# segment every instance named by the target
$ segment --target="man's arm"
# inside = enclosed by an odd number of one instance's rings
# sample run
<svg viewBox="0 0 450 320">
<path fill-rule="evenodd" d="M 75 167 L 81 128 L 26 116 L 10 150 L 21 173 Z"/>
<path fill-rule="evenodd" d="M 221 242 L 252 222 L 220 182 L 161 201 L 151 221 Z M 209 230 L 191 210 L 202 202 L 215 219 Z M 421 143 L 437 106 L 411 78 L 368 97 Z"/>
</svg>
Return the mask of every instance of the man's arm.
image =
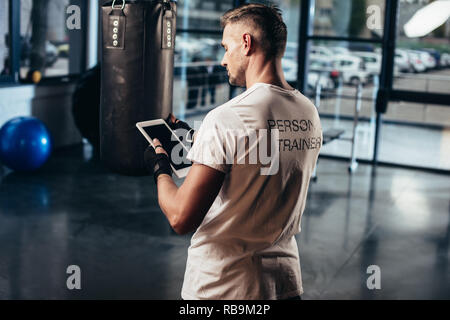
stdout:
<svg viewBox="0 0 450 320">
<path fill-rule="evenodd" d="M 161 208 L 173 229 L 179 234 L 185 234 L 194 230 L 199 226 L 218 194 L 222 186 L 225 176 L 223 172 L 217 170 L 201 164 L 193 164 L 183 184 L 178 188 L 170 176 L 166 174 L 162 174 L 157 178 L 158 201 Z"/>
</svg>

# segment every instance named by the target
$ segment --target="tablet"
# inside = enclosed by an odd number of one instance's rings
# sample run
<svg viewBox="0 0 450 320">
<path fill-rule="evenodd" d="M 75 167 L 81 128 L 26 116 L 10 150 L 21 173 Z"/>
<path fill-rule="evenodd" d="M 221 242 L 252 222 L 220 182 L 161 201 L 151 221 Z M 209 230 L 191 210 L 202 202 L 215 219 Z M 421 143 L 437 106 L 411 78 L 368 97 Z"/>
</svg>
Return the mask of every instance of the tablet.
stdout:
<svg viewBox="0 0 450 320">
<path fill-rule="evenodd" d="M 174 173 L 178 178 L 182 178 L 186 177 L 192 164 L 186 157 L 189 150 L 185 144 L 180 139 L 177 135 L 162 118 L 154 120 L 136 123 L 136 126 L 150 144 L 154 147 L 152 140 L 156 138 L 160 141 L 162 146 L 168 154 L 171 166 Z"/>
</svg>

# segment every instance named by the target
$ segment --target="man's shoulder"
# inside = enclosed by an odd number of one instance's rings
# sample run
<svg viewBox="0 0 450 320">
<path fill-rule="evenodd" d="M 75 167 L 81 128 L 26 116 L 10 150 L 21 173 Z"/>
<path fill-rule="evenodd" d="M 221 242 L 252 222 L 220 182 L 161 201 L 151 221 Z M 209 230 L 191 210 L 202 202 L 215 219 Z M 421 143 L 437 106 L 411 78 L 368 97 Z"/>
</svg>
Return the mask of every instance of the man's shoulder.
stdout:
<svg viewBox="0 0 450 320">
<path fill-rule="evenodd" d="M 242 104 L 245 103 L 245 97 L 248 96 L 248 90 L 244 92 L 235 97 L 210 111 L 207 115 L 208 118 L 217 118 L 220 120 L 221 117 L 230 117 L 235 116 L 234 111 L 233 113 L 233 108 Z"/>
<path fill-rule="evenodd" d="M 204 121 L 208 121 L 208 122 L 224 124 L 231 122 L 235 122 L 236 118 L 236 116 L 234 112 L 231 107 L 232 105 L 225 103 L 215 108 L 208 112 L 204 119 Z"/>
<path fill-rule="evenodd" d="M 233 109 L 237 107 L 250 105 L 257 104 L 254 99 L 264 99 L 264 96 L 269 93 L 264 87 L 255 87 L 247 90 L 232 99 L 210 111 L 210 112 L 217 116 L 224 115 L 228 113 L 233 113 Z"/>
</svg>

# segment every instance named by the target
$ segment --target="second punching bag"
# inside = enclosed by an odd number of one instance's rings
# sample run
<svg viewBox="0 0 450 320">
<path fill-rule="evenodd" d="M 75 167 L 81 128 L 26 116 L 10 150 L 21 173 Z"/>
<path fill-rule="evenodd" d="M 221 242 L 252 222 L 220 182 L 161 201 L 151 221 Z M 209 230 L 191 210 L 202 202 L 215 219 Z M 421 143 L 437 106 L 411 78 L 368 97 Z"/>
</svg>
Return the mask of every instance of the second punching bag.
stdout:
<svg viewBox="0 0 450 320">
<path fill-rule="evenodd" d="M 102 161 L 112 170 L 118 173 L 129 175 L 142 175 L 146 173 L 143 158 L 143 153 L 149 144 L 139 132 L 135 126 L 137 122 L 167 117 L 172 110 L 173 73 L 176 20 L 176 1 L 163 0 L 131 1 L 120 0 L 107 3 L 102 6 L 102 32 L 103 36 L 102 47 L 100 127 L 100 149 Z"/>
</svg>

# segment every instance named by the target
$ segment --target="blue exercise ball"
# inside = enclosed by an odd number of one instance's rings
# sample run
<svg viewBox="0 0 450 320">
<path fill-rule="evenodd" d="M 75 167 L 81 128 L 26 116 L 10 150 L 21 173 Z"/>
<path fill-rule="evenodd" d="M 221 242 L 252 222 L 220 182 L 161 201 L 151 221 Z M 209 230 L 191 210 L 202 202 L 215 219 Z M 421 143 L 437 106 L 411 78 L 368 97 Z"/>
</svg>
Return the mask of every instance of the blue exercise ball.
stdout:
<svg viewBox="0 0 450 320">
<path fill-rule="evenodd" d="M 0 161 L 9 168 L 15 171 L 32 171 L 41 167 L 48 159 L 51 153 L 52 147 L 52 141 L 47 127 L 39 120 L 33 117 L 18 117 L 11 120 L 4 124 L 0 131 Z"/>
</svg>

